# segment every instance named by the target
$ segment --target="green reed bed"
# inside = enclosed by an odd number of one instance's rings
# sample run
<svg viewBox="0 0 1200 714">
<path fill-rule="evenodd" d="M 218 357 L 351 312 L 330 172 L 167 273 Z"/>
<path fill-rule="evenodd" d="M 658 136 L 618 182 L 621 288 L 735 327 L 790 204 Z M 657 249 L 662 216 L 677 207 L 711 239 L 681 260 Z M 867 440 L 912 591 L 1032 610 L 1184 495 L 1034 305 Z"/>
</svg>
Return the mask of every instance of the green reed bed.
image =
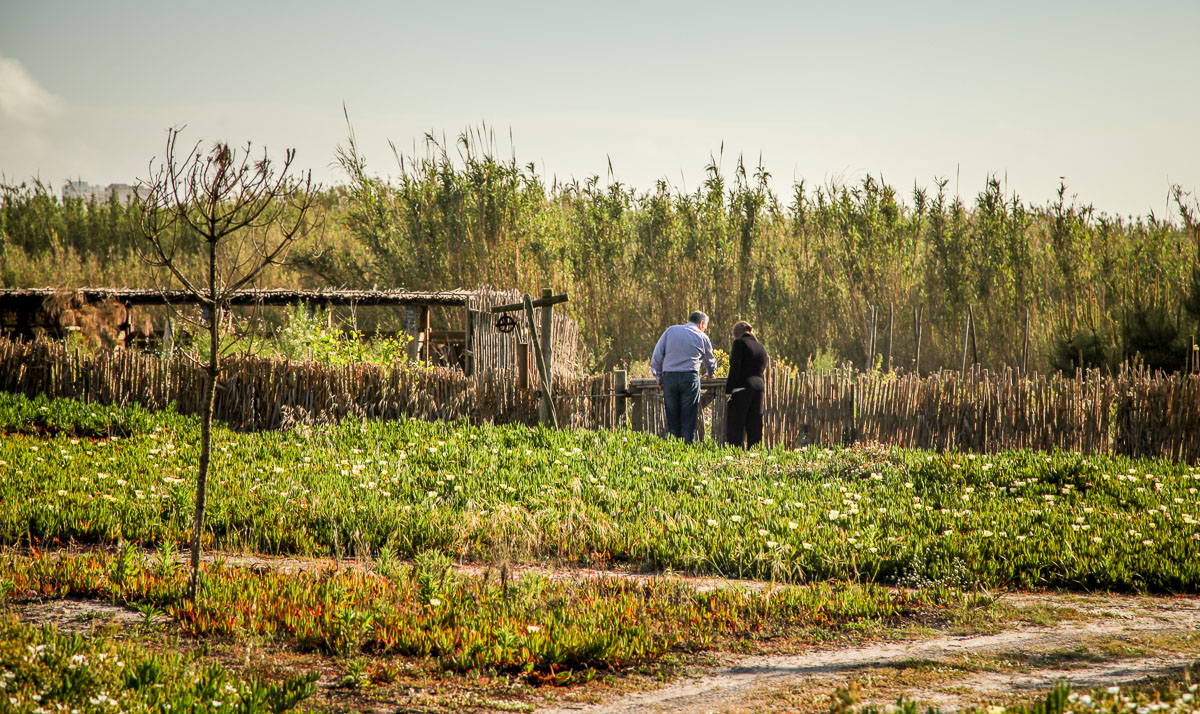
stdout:
<svg viewBox="0 0 1200 714">
<path fill-rule="evenodd" d="M 306 555 L 378 555 L 382 550 L 404 557 L 435 548 L 461 559 L 504 560 L 556 559 L 587 564 L 626 563 L 652 568 L 796 582 L 827 579 L 998 587 L 1056 587 L 1165 592 L 1200 591 L 1200 471 L 1178 464 L 1062 454 L 1010 453 L 977 456 L 867 447 L 743 453 L 710 445 L 689 447 L 626 431 L 577 432 L 414 422 L 361 422 L 256 434 L 217 433 L 205 543 L 214 548 Z M 189 538 L 198 434 L 197 422 L 166 413 L 154 425 L 125 438 L 0 436 L 0 543 L 52 542 L 180 544 Z"/>
</svg>

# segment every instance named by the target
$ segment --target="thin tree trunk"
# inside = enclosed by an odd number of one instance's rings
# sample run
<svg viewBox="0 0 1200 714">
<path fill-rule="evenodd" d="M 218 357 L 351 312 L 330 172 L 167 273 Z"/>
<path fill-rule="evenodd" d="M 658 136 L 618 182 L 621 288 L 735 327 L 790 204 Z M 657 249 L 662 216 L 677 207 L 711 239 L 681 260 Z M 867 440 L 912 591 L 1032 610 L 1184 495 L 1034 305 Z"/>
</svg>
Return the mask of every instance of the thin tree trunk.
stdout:
<svg viewBox="0 0 1200 714">
<path fill-rule="evenodd" d="M 208 473 L 211 457 L 212 426 L 216 386 L 220 365 L 220 324 L 223 314 L 222 306 L 217 299 L 215 244 L 210 242 L 208 284 L 210 300 L 209 313 L 210 356 L 208 361 L 205 399 L 201 416 L 201 445 L 196 492 L 191 549 L 191 574 L 188 590 L 188 600 L 195 604 L 199 587 L 202 538 L 205 517 Z"/>
<path fill-rule="evenodd" d="M 207 371 L 205 400 L 202 408 L 201 439 L 191 547 L 191 573 L 188 589 L 188 600 L 195 603 L 197 599 L 203 530 L 205 517 L 207 477 L 211 458 L 211 438 L 217 376 L 219 343 L 214 336 L 211 343 L 212 352 Z"/>
</svg>

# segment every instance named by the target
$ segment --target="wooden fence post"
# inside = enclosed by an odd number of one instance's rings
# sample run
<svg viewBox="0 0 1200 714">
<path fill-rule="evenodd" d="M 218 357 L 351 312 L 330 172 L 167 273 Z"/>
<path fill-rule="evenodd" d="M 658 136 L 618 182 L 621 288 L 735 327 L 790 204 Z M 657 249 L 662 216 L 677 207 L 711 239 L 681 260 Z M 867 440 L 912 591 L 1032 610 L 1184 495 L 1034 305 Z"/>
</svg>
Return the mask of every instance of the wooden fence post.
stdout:
<svg viewBox="0 0 1200 714">
<path fill-rule="evenodd" d="M 430 307 L 424 306 L 421 312 L 421 320 L 422 340 L 424 348 L 424 365 L 429 366 L 431 362 L 431 330 Z"/>
<path fill-rule="evenodd" d="M 472 376 L 474 373 L 474 347 L 475 325 L 475 315 L 469 305 L 465 310 L 466 316 L 466 321 L 464 343 L 462 358 L 463 371 L 466 376 Z"/>
<path fill-rule="evenodd" d="M 553 375 L 553 340 L 552 305 L 546 303 L 541 309 L 541 351 L 545 361 L 546 371 L 551 379 Z M 547 300 L 552 297 L 552 291 L 545 287 L 542 291 L 542 299 Z"/>
<path fill-rule="evenodd" d="M 633 402 L 631 417 L 631 426 L 634 431 L 644 431 L 646 426 L 645 422 L 646 410 L 646 406 L 645 402 L 647 398 L 645 390 L 641 390 L 632 398 Z"/>
<path fill-rule="evenodd" d="M 518 388 L 524 390 L 528 390 L 530 385 L 529 372 L 529 346 L 527 342 L 518 342 L 516 356 Z"/>
<path fill-rule="evenodd" d="M 413 362 L 417 361 L 419 357 L 419 342 L 417 332 L 417 307 L 409 304 L 405 309 L 405 333 L 409 338 L 409 342 L 407 346 L 408 359 Z M 329 313 L 332 314 L 332 308 Z"/>
<path fill-rule="evenodd" d="M 627 370 L 615 370 L 613 380 L 613 390 L 615 394 L 614 407 L 614 426 L 618 426 L 626 422 L 626 417 L 627 399 L 626 395 L 627 383 Z"/>
</svg>

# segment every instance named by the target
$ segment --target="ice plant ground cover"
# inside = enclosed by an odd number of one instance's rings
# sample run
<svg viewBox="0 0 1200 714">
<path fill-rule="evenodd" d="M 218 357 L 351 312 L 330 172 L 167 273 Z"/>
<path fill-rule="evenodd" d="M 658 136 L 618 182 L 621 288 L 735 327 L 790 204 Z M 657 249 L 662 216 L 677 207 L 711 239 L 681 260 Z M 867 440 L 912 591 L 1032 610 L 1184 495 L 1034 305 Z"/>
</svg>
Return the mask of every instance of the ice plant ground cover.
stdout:
<svg viewBox="0 0 1200 714">
<path fill-rule="evenodd" d="M 156 711 L 168 696 L 219 711 L 279 711 L 292 707 L 520 710 L 620 691 L 629 676 L 667 677 L 728 653 L 783 652 L 898 635 L 920 638 L 945 627 L 985 631 L 1075 617 L 1069 607 L 1027 611 L 971 589 L 1042 587 L 1196 594 L 1200 579 L 1199 470 L 1176 464 L 1041 453 L 945 454 L 864 447 L 750 453 L 705 446 L 690 448 L 625 431 L 567 432 L 423 422 L 355 422 L 254 434 L 219 431 L 207 544 L 216 549 L 199 605 L 186 604 L 178 549 L 188 538 L 198 423 L 175 414 L 0 396 L 0 545 L 0 610 L 0 710 Z M 1059 688 L 1030 711 L 1186 712 L 1196 708 L 1190 682 L 1175 673 L 1162 682 L 1121 690 Z M 767 588 L 726 587 L 704 593 L 677 578 L 570 578 L 511 574 L 514 563 L 581 564 L 774 580 Z M 33 608 L 86 603 L 143 616 L 143 624 L 122 630 L 55 620 L 74 634 L 30 626 Z M 237 550 L 252 555 L 355 556 L 354 565 L 286 571 L 221 562 Z M 112 657 L 126 666 L 102 670 L 81 668 Z"/>
<path fill-rule="evenodd" d="M 249 434 L 218 432 L 206 545 L 217 549 L 276 554 L 409 557 L 434 549 L 462 561 L 548 561 L 637 567 L 798 583 L 830 579 L 909 584 L 933 582 L 969 587 L 1052 587 L 1195 594 L 1200 587 L 1200 469 L 1169 463 L 1059 453 L 945 454 L 864 446 L 746 453 L 707 445 L 693 448 L 626 431 L 578 432 L 409 421 L 363 422 Z M 82 411 L 69 401 L 38 409 L 76 411 L 81 418 L 141 426 L 126 437 L 91 438 L 73 433 L 67 418 L 49 436 L 12 433 L 0 437 L 0 544 L 137 543 L 147 548 L 184 543 L 189 535 L 198 426 L 194 420 L 167 413 L 137 419 L 122 410 Z M 21 401 L 5 398 L 0 415 Z"/>
<path fill-rule="evenodd" d="M 0 616 L 0 712 L 42 712 L 69 711 L 142 713 L 168 711 L 226 711 L 255 714 L 286 711 L 314 693 L 316 675 L 299 675 L 275 683 L 258 677 L 242 678 L 231 674 L 224 666 L 169 652 L 156 652 L 135 644 L 117 642 L 111 638 L 61 634 L 51 628 L 25 626 L 12 616 Z"/>
<path fill-rule="evenodd" d="M 667 653 L 709 650 L 720 643 L 769 639 L 817 628 L 830 632 L 860 631 L 923 617 L 932 618 L 951 607 L 986 607 L 991 601 L 944 590 L 910 593 L 868 584 L 819 584 L 808 587 L 785 586 L 766 592 L 737 588 L 699 592 L 675 580 L 555 580 L 531 573 L 511 581 L 492 575 L 459 575 L 445 556 L 426 554 L 414 565 L 368 570 L 340 568 L 284 573 L 214 565 L 207 567 L 203 595 L 195 605 L 184 600 L 185 574 L 174 559 L 148 559 L 132 548 L 114 554 L 98 552 L 25 556 L 9 552 L 0 559 L 0 595 L 6 602 L 74 598 L 114 601 L 171 617 L 182 631 L 197 637 L 275 641 L 302 651 L 349 657 L 362 654 L 432 658 L 441 669 L 458 672 L 485 671 L 528 675 L 536 681 L 567 683 L 600 669 L 610 670 L 653 662 Z"/>
</svg>

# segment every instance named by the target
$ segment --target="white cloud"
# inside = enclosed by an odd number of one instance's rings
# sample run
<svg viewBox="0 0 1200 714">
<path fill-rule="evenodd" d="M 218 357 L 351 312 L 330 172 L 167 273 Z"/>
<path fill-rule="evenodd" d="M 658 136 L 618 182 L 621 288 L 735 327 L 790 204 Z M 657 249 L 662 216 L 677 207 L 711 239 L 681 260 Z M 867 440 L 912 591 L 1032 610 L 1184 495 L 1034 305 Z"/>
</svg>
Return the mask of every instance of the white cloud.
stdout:
<svg viewBox="0 0 1200 714">
<path fill-rule="evenodd" d="M 60 99 L 43 89 L 18 60 L 0 55 L 0 115 L 24 123 L 34 123 L 41 119 L 56 115 L 62 110 L 62 103 Z"/>
</svg>

